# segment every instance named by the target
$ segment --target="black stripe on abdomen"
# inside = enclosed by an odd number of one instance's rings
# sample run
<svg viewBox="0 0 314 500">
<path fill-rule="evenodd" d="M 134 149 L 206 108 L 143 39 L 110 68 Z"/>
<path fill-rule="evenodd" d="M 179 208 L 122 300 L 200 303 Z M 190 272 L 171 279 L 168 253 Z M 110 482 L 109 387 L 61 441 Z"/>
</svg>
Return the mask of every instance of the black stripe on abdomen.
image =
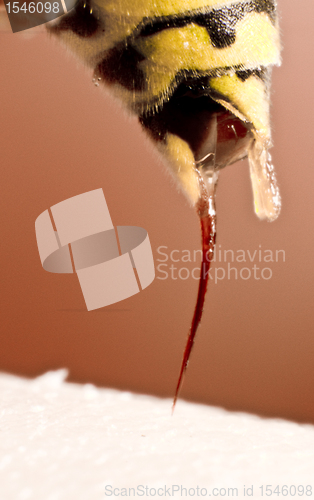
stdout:
<svg viewBox="0 0 314 500">
<path fill-rule="evenodd" d="M 236 24 L 243 19 L 246 14 L 253 12 L 261 13 L 265 12 L 274 24 L 276 18 L 275 13 L 275 7 L 272 0 L 252 0 L 248 2 L 241 2 L 237 4 L 219 9 L 214 9 L 208 13 L 198 12 L 182 15 L 157 18 L 150 20 L 144 20 L 148 23 L 140 30 L 140 36 L 151 36 L 166 29 L 175 28 L 181 28 L 193 23 L 205 28 L 208 32 L 214 47 L 219 48 L 223 48 L 231 45 L 235 42 L 236 34 Z"/>
<path fill-rule="evenodd" d="M 240 80 L 244 82 L 245 81 L 252 75 L 260 79 L 261 81 L 266 82 L 269 78 L 269 71 L 268 69 L 264 67 L 260 67 L 260 68 L 244 70 L 236 70 L 236 74 Z"/>
<path fill-rule="evenodd" d="M 74 33 L 80 37 L 84 38 L 88 38 L 94 35 L 100 28 L 101 24 L 98 18 L 97 11 L 91 9 L 89 0 L 80 0 L 75 7 L 69 13 L 65 15 L 60 19 L 59 23 L 51 27 L 49 31 L 56 33 L 63 31 L 71 30 Z M 104 31 L 104 28 L 101 29 Z"/>
<path fill-rule="evenodd" d="M 146 58 L 133 47 L 122 42 L 107 52 L 104 59 L 98 65 L 95 69 L 95 76 L 102 78 L 108 85 L 117 83 L 130 91 L 146 91 L 146 79 L 142 70 L 138 68 L 138 64 Z"/>
</svg>

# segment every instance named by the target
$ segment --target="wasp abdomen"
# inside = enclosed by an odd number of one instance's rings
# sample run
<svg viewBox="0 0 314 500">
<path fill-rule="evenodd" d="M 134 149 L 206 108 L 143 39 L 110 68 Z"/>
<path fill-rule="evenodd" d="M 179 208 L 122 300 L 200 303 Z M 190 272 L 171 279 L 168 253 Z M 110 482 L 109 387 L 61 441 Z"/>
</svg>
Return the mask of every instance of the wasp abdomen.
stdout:
<svg viewBox="0 0 314 500">
<path fill-rule="evenodd" d="M 56 33 L 69 30 L 73 32 L 76 35 L 82 38 L 87 38 L 91 37 L 96 34 L 99 29 L 101 24 L 97 15 L 97 12 L 93 8 L 89 0 L 82 0 L 77 3 L 76 7 L 72 10 L 66 15 L 62 17 L 58 24 L 54 26 L 50 29 L 52 33 Z"/>
</svg>

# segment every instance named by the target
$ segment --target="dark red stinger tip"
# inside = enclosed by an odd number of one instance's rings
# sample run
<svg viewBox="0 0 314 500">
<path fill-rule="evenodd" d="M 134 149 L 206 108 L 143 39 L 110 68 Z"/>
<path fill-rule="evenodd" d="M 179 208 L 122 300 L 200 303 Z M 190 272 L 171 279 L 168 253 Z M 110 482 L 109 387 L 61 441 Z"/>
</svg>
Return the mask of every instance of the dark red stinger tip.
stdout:
<svg viewBox="0 0 314 500">
<path fill-rule="evenodd" d="M 202 241 L 202 261 L 200 271 L 200 279 L 197 299 L 191 326 L 184 353 L 177 385 L 172 408 L 173 413 L 179 393 L 183 380 L 183 376 L 187 367 L 194 342 L 195 336 L 202 317 L 204 303 L 208 282 L 209 273 L 211 261 L 213 257 L 216 238 L 216 214 L 209 215 L 209 199 L 208 194 L 204 192 L 197 205 L 197 211 L 200 218 Z M 212 199 L 212 206 L 214 206 L 214 199 Z"/>
</svg>

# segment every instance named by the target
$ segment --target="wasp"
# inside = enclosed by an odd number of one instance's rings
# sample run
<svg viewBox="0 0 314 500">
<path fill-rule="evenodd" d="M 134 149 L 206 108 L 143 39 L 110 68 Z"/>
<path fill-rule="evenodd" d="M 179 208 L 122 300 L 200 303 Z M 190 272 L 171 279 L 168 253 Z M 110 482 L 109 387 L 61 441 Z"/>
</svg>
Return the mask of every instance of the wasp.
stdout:
<svg viewBox="0 0 314 500">
<path fill-rule="evenodd" d="M 175 393 L 174 406 L 177 399 L 202 314 L 210 265 L 214 252 L 216 237 L 215 193 L 220 169 L 248 156 L 255 211 L 260 219 L 275 220 L 280 213 L 281 202 L 275 174 L 268 151 L 271 146 L 271 131 L 269 115 L 271 69 L 280 63 L 280 40 L 275 0 L 79 0 L 69 12 L 46 26 L 50 35 L 59 39 L 93 72 L 94 82 L 111 90 L 129 112 L 135 115 L 155 146 L 161 153 L 178 184 L 199 215 L 202 237 L 202 258 L 198 296 Z"/>
</svg>

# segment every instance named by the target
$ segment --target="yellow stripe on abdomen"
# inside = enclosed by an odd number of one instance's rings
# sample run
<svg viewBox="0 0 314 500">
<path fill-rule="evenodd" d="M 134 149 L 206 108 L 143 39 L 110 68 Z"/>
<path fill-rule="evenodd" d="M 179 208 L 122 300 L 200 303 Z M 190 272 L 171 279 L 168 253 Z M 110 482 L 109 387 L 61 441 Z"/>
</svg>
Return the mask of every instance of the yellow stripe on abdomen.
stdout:
<svg viewBox="0 0 314 500">
<path fill-rule="evenodd" d="M 253 69 L 257 67 L 279 63 L 279 48 L 278 31 L 266 14 L 249 13 L 243 20 L 238 23 L 236 33 L 236 41 L 229 47 L 221 48 L 215 48 L 212 44 L 207 30 L 193 23 L 183 28 L 174 28 L 165 30 L 150 37 L 136 39 L 134 43 L 136 50 L 142 54 L 145 58 L 139 65 L 145 76 L 147 83 L 147 91 L 135 94 L 135 102 L 154 102 L 159 96 L 167 94 L 168 89 L 172 87 L 171 83 L 180 72 L 193 71 L 205 75 L 217 74 L 219 69 L 234 68 Z"/>
</svg>

